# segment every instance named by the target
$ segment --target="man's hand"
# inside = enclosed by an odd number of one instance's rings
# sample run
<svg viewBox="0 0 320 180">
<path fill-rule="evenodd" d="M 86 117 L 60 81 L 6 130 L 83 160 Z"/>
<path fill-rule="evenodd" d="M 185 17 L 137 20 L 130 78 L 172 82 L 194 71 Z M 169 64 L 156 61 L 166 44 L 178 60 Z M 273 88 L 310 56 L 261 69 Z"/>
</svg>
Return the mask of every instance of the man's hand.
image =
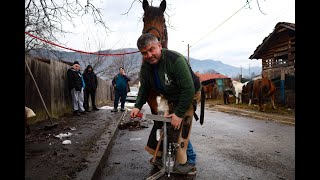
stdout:
<svg viewBox="0 0 320 180">
<path fill-rule="evenodd" d="M 171 117 L 171 125 L 175 128 L 173 129 L 178 130 L 180 127 L 182 120 L 183 119 L 177 116 L 173 113 L 173 114 L 168 115 L 167 117 Z"/>
<path fill-rule="evenodd" d="M 130 117 L 133 118 L 137 116 L 139 114 L 140 110 L 141 109 L 135 108 L 131 110 Z"/>
</svg>

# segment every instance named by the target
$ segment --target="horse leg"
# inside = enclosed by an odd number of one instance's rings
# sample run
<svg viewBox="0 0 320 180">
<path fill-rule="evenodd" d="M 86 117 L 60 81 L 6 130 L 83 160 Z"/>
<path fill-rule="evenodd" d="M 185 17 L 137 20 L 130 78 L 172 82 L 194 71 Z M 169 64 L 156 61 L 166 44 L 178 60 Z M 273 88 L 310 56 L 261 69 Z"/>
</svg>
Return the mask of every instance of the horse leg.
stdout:
<svg viewBox="0 0 320 180">
<path fill-rule="evenodd" d="M 237 92 L 236 94 L 236 104 L 240 103 L 239 102 L 239 98 L 238 100 L 239 96 L 238 98 L 239 94 Z"/>
<path fill-rule="evenodd" d="M 157 115 L 158 113 L 158 108 L 157 97 L 157 93 L 153 91 L 150 91 L 150 92 L 147 98 L 147 102 L 150 107 L 151 111 L 151 113 Z"/>
<path fill-rule="evenodd" d="M 250 106 L 252 103 L 251 97 L 250 99 L 249 97 L 249 101 L 248 105 Z"/>
<path fill-rule="evenodd" d="M 274 100 L 275 102 L 275 98 L 273 94 L 271 97 L 272 107 L 274 109 L 276 109 L 275 104 Z"/>
</svg>

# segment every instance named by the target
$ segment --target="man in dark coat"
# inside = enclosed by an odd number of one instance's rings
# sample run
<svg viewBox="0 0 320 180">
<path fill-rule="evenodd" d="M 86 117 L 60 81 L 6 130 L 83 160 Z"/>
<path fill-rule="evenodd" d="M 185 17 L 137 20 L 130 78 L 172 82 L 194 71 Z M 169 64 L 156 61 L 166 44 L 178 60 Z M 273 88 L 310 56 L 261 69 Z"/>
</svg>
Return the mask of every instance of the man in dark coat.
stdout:
<svg viewBox="0 0 320 180">
<path fill-rule="evenodd" d="M 91 96 L 92 108 L 92 110 L 96 110 L 95 111 L 99 110 L 96 106 L 95 102 L 96 92 L 97 87 L 98 83 L 96 74 L 95 74 L 91 65 L 88 65 L 83 74 L 83 78 L 85 83 L 84 100 L 84 107 L 87 112 L 90 112 L 89 108 L 89 104 L 88 99 L 89 101 L 89 96 Z"/>
</svg>

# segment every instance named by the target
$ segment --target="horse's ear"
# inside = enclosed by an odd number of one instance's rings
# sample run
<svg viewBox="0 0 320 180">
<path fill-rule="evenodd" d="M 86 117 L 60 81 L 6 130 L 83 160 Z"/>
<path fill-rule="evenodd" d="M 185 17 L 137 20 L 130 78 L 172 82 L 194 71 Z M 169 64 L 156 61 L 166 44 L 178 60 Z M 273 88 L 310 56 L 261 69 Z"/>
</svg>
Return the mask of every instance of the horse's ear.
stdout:
<svg viewBox="0 0 320 180">
<path fill-rule="evenodd" d="M 148 0 L 143 0 L 143 8 L 145 12 L 146 10 L 149 6 Z"/>
<path fill-rule="evenodd" d="M 163 0 L 160 5 L 160 8 L 162 12 L 164 12 L 166 8 L 166 0 Z"/>
</svg>

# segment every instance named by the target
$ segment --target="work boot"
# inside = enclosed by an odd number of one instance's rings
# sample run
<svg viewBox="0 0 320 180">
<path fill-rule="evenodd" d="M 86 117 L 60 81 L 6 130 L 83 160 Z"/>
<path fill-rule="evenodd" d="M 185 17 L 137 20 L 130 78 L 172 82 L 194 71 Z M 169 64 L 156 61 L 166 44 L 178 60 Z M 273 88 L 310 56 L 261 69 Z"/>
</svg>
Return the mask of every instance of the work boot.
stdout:
<svg viewBox="0 0 320 180">
<path fill-rule="evenodd" d="M 98 111 L 99 109 L 95 107 L 93 109 L 94 111 Z"/>
<path fill-rule="evenodd" d="M 88 109 L 84 110 L 87 112 L 91 112 L 92 111 Z"/>
<path fill-rule="evenodd" d="M 123 108 L 121 108 L 120 111 L 123 112 L 126 110 Z"/>
<path fill-rule="evenodd" d="M 196 168 L 194 164 L 184 163 L 186 164 L 176 164 L 173 168 L 173 173 L 182 174 L 187 174 L 192 175 L 196 173 Z"/>
<path fill-rule="evenodd" d="M 83 111 L 79 111 L 80 114 L 83 115 L 88 113 L 89 112 Z"/>
<path fill-rule="evenodd" d="M 115 108 L 110 111 L 112 112 L 118 112 L 118 110 L 119 109 Z"/>
<path fill-rule="evenodd" d="M 78 112 L 80 111 L 75 110 L 77 111 L 73 111 L 73 115 L 77 116 L 81 116 L 82 115 Z"/>
</svg>

